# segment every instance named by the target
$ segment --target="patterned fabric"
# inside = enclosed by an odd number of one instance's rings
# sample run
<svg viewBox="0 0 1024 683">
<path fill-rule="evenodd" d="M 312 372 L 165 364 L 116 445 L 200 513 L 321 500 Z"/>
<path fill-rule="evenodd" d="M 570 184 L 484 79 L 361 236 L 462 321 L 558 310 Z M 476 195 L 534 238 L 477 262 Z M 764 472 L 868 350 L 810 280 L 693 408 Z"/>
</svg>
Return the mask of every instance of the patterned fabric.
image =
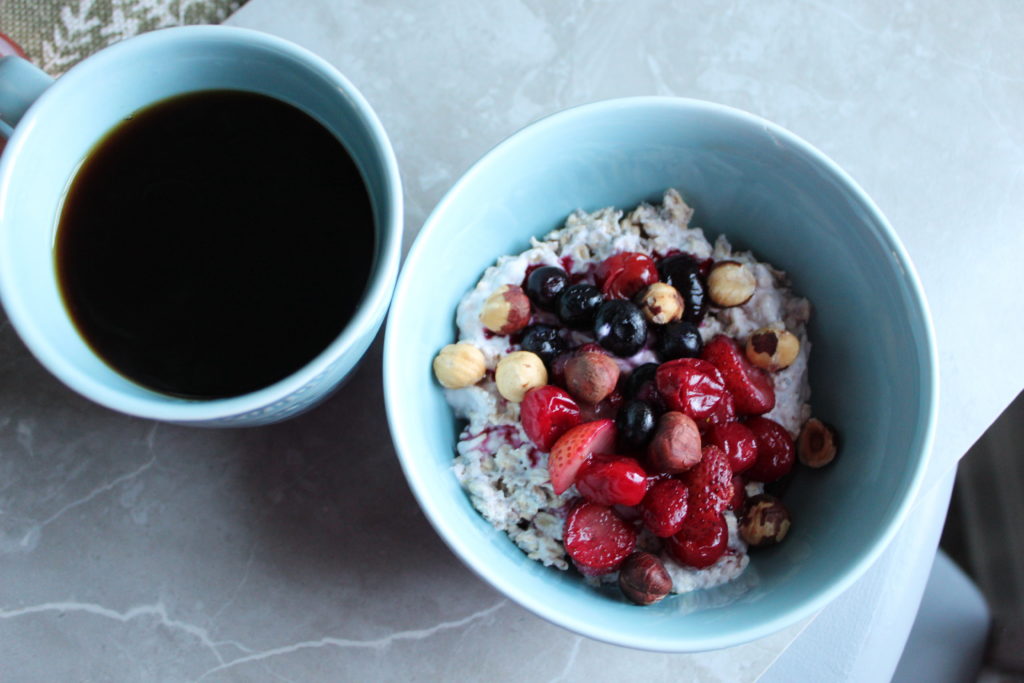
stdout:
<svg viewBox="0 0 1024 683">
<path fill-rule="evenodd" d="M 0 32 L 5 33 L 21 46 L 33 62 L 53 75 L 59 75 L 90 54 L 110 44 L 149 30 L 179 25 L 222 22 L 246 0 L 0 0 Z"/>
</svg>

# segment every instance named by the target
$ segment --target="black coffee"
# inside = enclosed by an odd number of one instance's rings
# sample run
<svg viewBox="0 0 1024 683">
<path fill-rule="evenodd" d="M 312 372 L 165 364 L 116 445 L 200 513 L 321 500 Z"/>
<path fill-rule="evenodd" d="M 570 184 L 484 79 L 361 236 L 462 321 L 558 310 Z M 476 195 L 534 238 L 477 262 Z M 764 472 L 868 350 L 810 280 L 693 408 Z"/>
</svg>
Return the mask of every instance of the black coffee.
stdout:
<svg viewBox="0 0 1024 683">
<path fill-rule="evenodd" d="M 297 108 L 267 96 L 233 91 L 208 91 L 171 98 L 139 111 L 110 132 L 92 151 L 73 180 L 61 214 L 56 241 L 57 272 L 63 299 L 78 329 L 97 354 L 113 368 L 136 383 L 163 393 L 192 398 L 231 397 L 265 387 L 291 374 L 324 350 L 349 321 L 366 286 L 375 248 L 373 213 L 361 175 L 341 143 L 322 125 Z"/>
</svg>

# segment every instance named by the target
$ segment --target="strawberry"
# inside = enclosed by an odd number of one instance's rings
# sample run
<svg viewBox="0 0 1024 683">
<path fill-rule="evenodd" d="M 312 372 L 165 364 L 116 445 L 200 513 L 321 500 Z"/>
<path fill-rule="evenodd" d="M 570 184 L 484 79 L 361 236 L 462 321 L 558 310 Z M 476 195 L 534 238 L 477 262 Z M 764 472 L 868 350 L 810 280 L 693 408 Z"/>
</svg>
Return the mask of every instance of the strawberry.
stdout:
<svg viewBox="0 0 1024 683">
<path fill-rule="evenodd" d="M 695 520 L 698 518 L 706 520 L 717 515 L 727 508 L 733 497 L 733 475 L 727 455 L 718 447 L 711 445 L 703 447 L 701 461 L 683 476 L 689 490 L 689 502 L 692 513 L 696 514 Z"/>
<path fill-rule="evenodd" d="M 794 442 L 788 431 L 775 421 L 762 417 L 753 417 L 746 420 L 746 425 L 754 435 L 757 443 L 757 457 L 755 463 L 744 472 L 748 478 L 766 483 L 776 482 L 792 470 L 795 460 Z"/>
<path fill-rule="evenodd" d="M 635 459 L 621 456 L 595 454 L 580 467 L 575 482 L 580 493 L 587 501 L 608 506 L 617 505 L 634 506 L 642 501 L 647 491 L 647 476 L 643 469 Z"/>
<path fill-rule="evenodd" d="M 730 422 L 736 417 L 732 396 L 728 390 L 721 374 L 715 366 L 704 360 L 693 358 L 681 358 L 660 364 L 655 376 L 657 389 L 668 409 L 682 412 L 701 424 Z"/>
<path fill-rule="evenodd" d="M 718 447 L 724 451 L 729 458 L 730 466 L 733 472 L 741 472 L 753 465 L 757 457 L 757 443 L 753 433 L 744 424 L 737 422 L 732 422 L 727 424 L 713 425 L 707 430 L 707 442 Z"/>
<path fill-rule="evenodd" d="M 570 512 L 566 520 L 563 541 L 567 552 L 581 572 L 588 575 L 599 575 L 614 571 L 635 549 L 637 538 L 636 530 L 621 518 L 609 507 L 581 500 Z"/>
<path fill-rule="evenodd" d="M 728 538 L 728 528 L 724 517 L 719 514 L 711 523 L 694 527 L 687 525 L 677 534 L 667 539 L 666 547 L 670 555 L 682 564 L 699 569 L 708 567 L 716 562 L 724 553 L 727 548 Z"/>
<path fill-rule="evenodd" d="M 658 537 L 666 538 L 674 535 L 680 531 L 683 526 L 687 514 L 688 500 L 688 490 L 685 484 L 678 479 L 668 478 L 656 481 L 652 486 L 639 506 L 645 526 Z"/>
<path fill-rule="evenodd" d="M 524 431 L 537 448 L 545 452 L 549 452 L 557 440 L 567 431 L 581 422 L 581 412 L 579 407 L 566 391 L 552 385 L 544 385 L 530 390 L 525 395 L 520 407 L 520 417 Z"/>
<path fill-rule="evenodd" d="M 595 274 L 596 279 L 606 298 L 611 299 L 628 299 L 658 280 L 658 271 L 653 259 L 644 254 L 635 252 L 623 252 L 611 256 L 598 265 Z"/>
<path fill-rule="evenodd" d="M 732 479 L 733 487 L 733 495 L 728 508 L 738 512 L 742 510 L 747 497 L 745 487 L 746 482 L 744 477 L 739 474 L 735 474 Z"/>
<path fill-rule="evenodd" d="M 549 475 L 556 494 L 561 494 L 573 485 L 578 471 L 584 462 L 594 453 L 610 452 L 614 446 L 616 435 L 614 420 L 604 419 L 578 425 L 570 429 L 559 438 L 552 448 L 548 462 Z"/>
<path fill-rule="evenodd" d="M 700 357 L 713 364 L 720 372 L 726 386 L 733 397 L 736 409 L 738 413 L 759 415 L 770 411 L 775 406 L 775 397 L 773 381 L 768 373 L 752 365 L 734 340 L 726 335 L 718 334 L 705 344 Z"/>
</svg>

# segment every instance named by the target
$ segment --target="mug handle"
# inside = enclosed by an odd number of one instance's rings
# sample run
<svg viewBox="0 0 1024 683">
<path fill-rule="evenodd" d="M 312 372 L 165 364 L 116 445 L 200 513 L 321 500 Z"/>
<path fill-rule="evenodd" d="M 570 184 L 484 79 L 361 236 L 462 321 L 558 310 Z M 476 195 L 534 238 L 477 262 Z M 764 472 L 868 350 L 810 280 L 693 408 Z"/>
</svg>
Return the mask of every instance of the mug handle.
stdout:
<svg viewBox="0 0 1024 683">
<path fill-rule="evenodd" d="M 54 82 L 53 78 L 26 60 L 16 56 L 6 56 L 0 59 L 0 136 L 9 137 L 11 132 L 34 101 Z"/>
</svg>

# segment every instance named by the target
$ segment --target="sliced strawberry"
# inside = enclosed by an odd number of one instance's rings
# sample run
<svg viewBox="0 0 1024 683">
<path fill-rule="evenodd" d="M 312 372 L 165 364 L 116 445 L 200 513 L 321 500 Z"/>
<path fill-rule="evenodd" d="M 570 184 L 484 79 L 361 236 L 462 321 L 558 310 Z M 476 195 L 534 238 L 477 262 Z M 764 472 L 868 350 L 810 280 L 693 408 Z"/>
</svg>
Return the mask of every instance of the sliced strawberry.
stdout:
<svg viewBox="0 0 1024 683">
<path fill-rule="evenodd" d="M 750 364 L 736 342 L 730 337 L 719 333 L 705 344 L 701 354 L 702 359 L 710 362 L 720 371 L 726 386 L 733 397 L 737 412 L 744 414 L 759 415 L 769 411 L 775 406 L 775 395 L 773 381 L 767 372 Z"/>
<path fill-rule="evenodd" d="M 723 450 L 729 458 L 730 466 L 733 472 L 741 472 L 753 465 L 757 457 L 757 442 L 753 433 L 744 424 L 737 422 L 732 422 L 727 424 L 713 425 L 707 431 L 707 441 Z"/>
<path fill-rule="evenodd" d="M 745 488 L 746 480 L 741 474 L 735 474 L 732 479 L 733 485 L 733 496 L 728 506 L 728 508 L 738 512 L 743 509 L 747 496 Z"/>
<path fill-rule="evenodd" d="M 633 506 L 641 502 L 646 494 L 648 485 L 646 472 L 635 459 L 623 456 L 595 454 L 581 466 L 576 476 L 575 483 L 581 495 L 590 502 L 608 506 L 617 505 Z"/>
<path fill-rule="evenodd" d="M 606 259 L 597 268 L 595 273 L 596 279 L 607 299 L 628 299 L 658 280 L 658 272 L 654 260 L 645 254 L 634 252 L 622 252 Z"/>
<path fill-rule="evenodd" d="M 677 534 L 667 539 L 666 547 L 672 557 L 682 564 L 701 569 L 712 565 L 722 556 L 727 548 L 728 538 L 728 528 L 724 517 L 719 514 L 711 523 L 695 527 L 687 525 Z"/>
<path fill-rule="evenodd" d="M 659 480 L 653 484 L 640 505 L 640 509 L 645 526 L 658 537 L 666 538 L 674 535 L 680 531 L 685 521 L 688 505 L 688 490 L 685 484 L 677 479 L 668 478 Z"/>
<path fill-rule="evenodd" d="M 566 521 L 563 539 L 566 550 L 582 573 L 590 575 L 604 574 L 615 570 L 632 553 L 636 546 L 637 536 L 635 529 L 621 518 L 609 507 L 581 500 L 570 512 Z"/>
<path fill-rule="evenodd" d="M 555 493 L 560 494 L 567 490 L 574 482 L 579 469 L 586 460 L 594 453 L 607 453 L 613 449 L 616 436 L 614 421 L 610 419 L 606 419 L 581 424 L 572 428 L 560 437 L 551 449 L 548 465 L 549 473 Z"/>
<path fill-rule="evenodd" d="M 581 422 L 581 413 L 580 408 L 567 392 L 553 385 L 545 385 L 530 390 L 525 395 L 520 407 L 520 416 L 523 428 L 529 438 L 541 451 L 549 452 L 559 438 L 567 431 Z"/>
<path fill-rule="evenodd" d="M 793 439 L 785 428 L 773 420 L 761 416 L 747 419 L 746 424 L 757 440 L 757 460 L 744 474 L 750 479 L 767 483 L 775 482 L 785 476 L 792 470 L 795 460 L 795 451 Z"/>
<path fill-rule="evenodd" d="M 718 447 L 711 445 L 703 447 L 701 461 L 683 476 L 689 490 L 689 504 L 697 516 L 705 518 L 719 514 L 726 509 L 733 497 L 733 475 L 727 455 Z"/>
<path fill-rule="evenodd" d="M 656 373 L 655 380 L 658 391 L 669 410 L 679 411 L 689 416 L 700 424 L 723 423 L 735 419 L 735 411 L 732 397 L 721 374 L 715 366 L 704 360 L 693 358 L 681 358 L 661 364 Z"/>
</svg>

